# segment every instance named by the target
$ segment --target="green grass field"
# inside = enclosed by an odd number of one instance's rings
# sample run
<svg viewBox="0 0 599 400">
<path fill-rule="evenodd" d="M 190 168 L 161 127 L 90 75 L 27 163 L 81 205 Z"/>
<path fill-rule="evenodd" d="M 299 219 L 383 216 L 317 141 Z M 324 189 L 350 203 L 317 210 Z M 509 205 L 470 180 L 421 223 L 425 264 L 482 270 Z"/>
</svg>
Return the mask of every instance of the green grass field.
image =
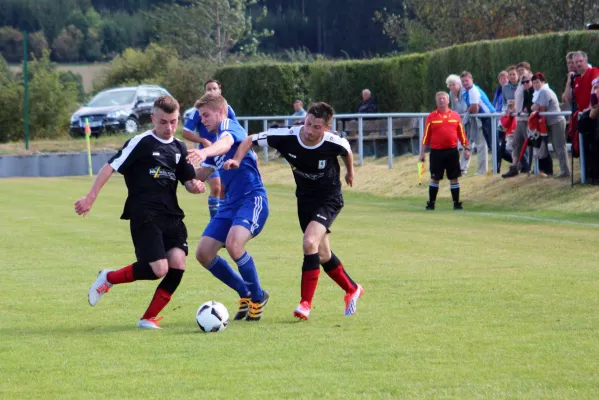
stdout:
<svg viewBox="0 0 599 400">
<path fill-rule="evenodd" d="M 248 246 L 258 265 L 263 285 L 272 294 L 263 319 L 260 323 L 232 322 L 222 334 L 201 334 L 193 319 L 197 307 L 206 300 L 222 301 L 233 313 L 236 297 L 190 257 L 183 282 L 163 314 L 162 331 L 140 331 L 135 326 L 156 288 L 156 282 L 138 282 L 113 288 L 94 309 L 87 304 L 87 290 L 99 269 L 120 267 L 134 261 L 127 222 L 118 220 L 126 193 L 122 179 L 115 176 L 103 190 L 91 213 L 84 219 L 74 213 L 72 203 L 88 191 L 90 178 L 0 179 L 0 338 L 0 399 L 58 398 L 63 399 L 114 398 L 241 398 L 245 399 L 312 398 L 432 398 L 595 399 L 599 397 L 599 271 L 596 254 L 599 219 L 593 214 L 544 211 L 540 220 L 534 210 L 502 215 L 501 206 L 478 204 L 463 212 L 452 212 L 446 198 L 440 199 L 436 212 L 424 213 L 422 200 L 375 197 L 346 190 L 346 207 L 333 227 L 332 246 L 354 279 L 366 287 L 355 317 L 343 317 L 343 293 L 322 273 L 310 322 L 297 322 L 291 315 L 298 301 L 301 263 L 301 233 L 297 224 L 293 189 L 287 185 L 268 185 L 271 215 L 263 233 Z M 207 220 L 206 196 L 180 193 L 182 207 L 186 210 L 190 247 L 194 248 Z"/>
</svg>

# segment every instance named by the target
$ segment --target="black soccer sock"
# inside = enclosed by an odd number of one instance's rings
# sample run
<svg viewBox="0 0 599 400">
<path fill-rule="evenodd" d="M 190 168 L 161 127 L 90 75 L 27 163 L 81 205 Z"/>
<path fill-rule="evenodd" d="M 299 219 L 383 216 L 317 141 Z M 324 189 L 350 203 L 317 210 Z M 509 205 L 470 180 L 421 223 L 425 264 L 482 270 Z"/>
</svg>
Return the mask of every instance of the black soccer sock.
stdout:
<svg viewBox="0 0 599 400">
<path fill-rule="evenodd" d="M 137 262 L 133 264 L 133 276 L 135 280 L 155 280 L 159 279 L 155 274 L 151 266 L 147 263 Z"/>
<path fill-rule="evenodd" d="M 182 277 L 185 271 L 177 269 L 169 268 L 167 273 L 158 286 L 158 289 L 162 289 L 171 294 L 175 292 L 179 285 L 182 280 Z"/>
<path fill-rule="evenodd" d="M 181 282 L 184 270 L 181 270 L 169 268 L 167 273 L 158 286 L 148 308 L 142 317 L 142 319 L 153 319 L 163 310 L 170 301 L 173 294 Z"/>
<path fill-rule="evenodd" d="M 450 189 L 453 201 L 455 203 L 459 202 L 460 192 L 460 183 L 450 184 Z"/>
<path fill-rule="evenodd" d="M 429 202 L 431 203 L 435 203 L 437 196 L 439 188 L 439 183 L 437 182 L 432 182 L 432 180 L 429 184 Z"/>
</svg>

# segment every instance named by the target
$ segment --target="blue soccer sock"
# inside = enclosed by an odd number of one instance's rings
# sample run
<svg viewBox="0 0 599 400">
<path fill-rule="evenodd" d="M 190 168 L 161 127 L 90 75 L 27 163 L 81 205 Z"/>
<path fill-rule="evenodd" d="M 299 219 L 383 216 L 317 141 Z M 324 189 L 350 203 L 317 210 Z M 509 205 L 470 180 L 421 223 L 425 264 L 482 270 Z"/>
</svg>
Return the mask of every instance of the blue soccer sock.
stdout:
<svg viewBox="0 0 599 400">
<path fill-rule="evenodd" d="M 243 278 L 228 264 L 228 262 L 221 257 L 217 255 L 207 268 L 215 277 L 237 292 L 240 297 L 249 297 L 250 291 L 244 282 Z"/>
<path fill-rule="evenodd" d="M 245 283 L 251 291 L 251 297 L 253 302 L 261 302 L 264 296 L 262 289 L 260 285 L 258 276 L 256 268 L 253 259 L 246 251 L 240 258 L 235 261 L 238 266 L 239 271 Z"/>
<path fill-rule="evenodd" d="M 208 199 L 208 205 L 210 217 L 212 218 L 217 214 L 220 204 L 220 198 L 216 197 L 209 196 Z"/>
</svg>

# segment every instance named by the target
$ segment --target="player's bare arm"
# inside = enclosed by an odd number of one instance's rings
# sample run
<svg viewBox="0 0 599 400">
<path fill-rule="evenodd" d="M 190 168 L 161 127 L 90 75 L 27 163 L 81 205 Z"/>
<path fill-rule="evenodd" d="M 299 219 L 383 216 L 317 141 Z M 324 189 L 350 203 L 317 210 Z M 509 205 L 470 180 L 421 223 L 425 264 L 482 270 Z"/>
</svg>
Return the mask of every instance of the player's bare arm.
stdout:
<svg viewBox="0 0 599 400">
<path fill-rule="evenodd" d="M 205 147 L 209 147 L 212 143 L 208 140 L 204 138 L 202 138 L 196 134 L 186 129 L 183 129 L 182 136 L 187 140 L 191 142 L 200 144 Z"/>
<path fill-rule="evenodd" d="M 353 153 L 349 151 L 347 156 L 341 156 L 341 158 L 346 168 L 346 173 L 345 180 L 347 184 L 351 187 L 353 187 L 354 172 L 353 159 Z"/>
<path fill-rule="evenodd" d="M 216 142 L 207 148 L 201 149 L 193 149 L 189 150 L 187 158 L 188 161 L 193 164 L 198 164 L 202 162 L 209 157 L 219 156 L 224 154 L 228 152 L 234 143 L 234 139 L 231 135 L 227 134 L 218 139 Z"/>
<path fill-rule="evenodd" d="M 205 184 L 200 180 L 196 179 L 192 179 L 192 180 L 187 181 L 183 184 L 188 192 L 194 194 L 204 193 L 206 189 Z"/>
<path fill-rule="evenodd" d="M 238 168 L 241 162 L 251 149 L 253 145 L 253 138 L 257 135 L 250 135 L 245 139 L 241 142 L 233 158 L 226 161 L 224 165 L 224 169 L 228 170 Z"/>
<path fill-rule="evenodd" d="M 114 170 L 107 162 L 99 172 L 90 190 L 86 196 L 76 201 L 74 205 L 76 213 L 80 215 L 86 216 L 91 209 L 99 193 L 102 188 L 111 177 Z"/>
<path fill-rule="evenodd" d="M 195 169 L 196 175 L 196 179 L 201 181 L 204 182 L 209 179 L 209 178 L 215 170 L 213 168 L 204 166 L 204 167 L 197 168 Z"/>
</svg>

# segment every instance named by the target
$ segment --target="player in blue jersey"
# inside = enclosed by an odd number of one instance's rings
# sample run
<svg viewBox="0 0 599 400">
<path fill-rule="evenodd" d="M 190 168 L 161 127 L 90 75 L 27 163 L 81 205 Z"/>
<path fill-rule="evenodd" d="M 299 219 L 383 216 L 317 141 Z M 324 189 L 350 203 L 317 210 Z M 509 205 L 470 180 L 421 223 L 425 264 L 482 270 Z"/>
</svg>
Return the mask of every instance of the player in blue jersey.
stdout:
<svg viewBox="0 0 599 400">
<path fill-rule="evenodd" d="M 225 190 L 225 197 L 216 216 L 210 220 L 202 235 L 196 251 L 196 259 L 216 277 L 239 294 L 239 309 L 234 319 L 239 320 L 244 318 L 249 321 L 256 321 L 260 319 L 264 308 L 269 298 L 268 293 L 261 288 L 253 258 L 245 250 L 246 243 L 261 232 L 268 217 L 269 210 L 266 192 L 257 167 L 256 156 L 249 152 L 242 160 L 238 169 L 224 171 L 223 166 L 226 161 L 233 158 L 240 144 L 248 135 L 237 121 L 227 118 L 228 103 L 220 94 L 207 93 L 195 104 L 208 131 L 216 133 L 216 140 L 210 147 L 190 150 L 187 159 L 192 163 L 202 165 L 196 171 L 196 177 L 204 182 L 215 171 L 219 171 Z M 226 247 L 227 251 L 238 267 L 239 274 L 217 253 L 222 247 Z"/>
<path fill-rule="evenodd" d="M 216 141 L 216 135 L 208 130 L 202 121 L 196 102 L 195 109 L 189 117 L 185 120 L 182 136 L 186 139 L 194 143 L 198 143 L 201 148 L 208 147 Z M 208 197 L 208 205 L 211 219 L 217 213 L 221 200 L 224 199 L 224 190 L 222 187 L 219 171 L 215 170 L 208 180 L 210 187 L 210 194 Z M 220 95 L 223 87 L 219 81 L 210 79 L 204 83 L 204 87 L 205 93 L 215 93 Z M 234 110 L 229 105 L 227 108 L 227 117 L 232 120 L 237 121 Z"/>
</svg>

